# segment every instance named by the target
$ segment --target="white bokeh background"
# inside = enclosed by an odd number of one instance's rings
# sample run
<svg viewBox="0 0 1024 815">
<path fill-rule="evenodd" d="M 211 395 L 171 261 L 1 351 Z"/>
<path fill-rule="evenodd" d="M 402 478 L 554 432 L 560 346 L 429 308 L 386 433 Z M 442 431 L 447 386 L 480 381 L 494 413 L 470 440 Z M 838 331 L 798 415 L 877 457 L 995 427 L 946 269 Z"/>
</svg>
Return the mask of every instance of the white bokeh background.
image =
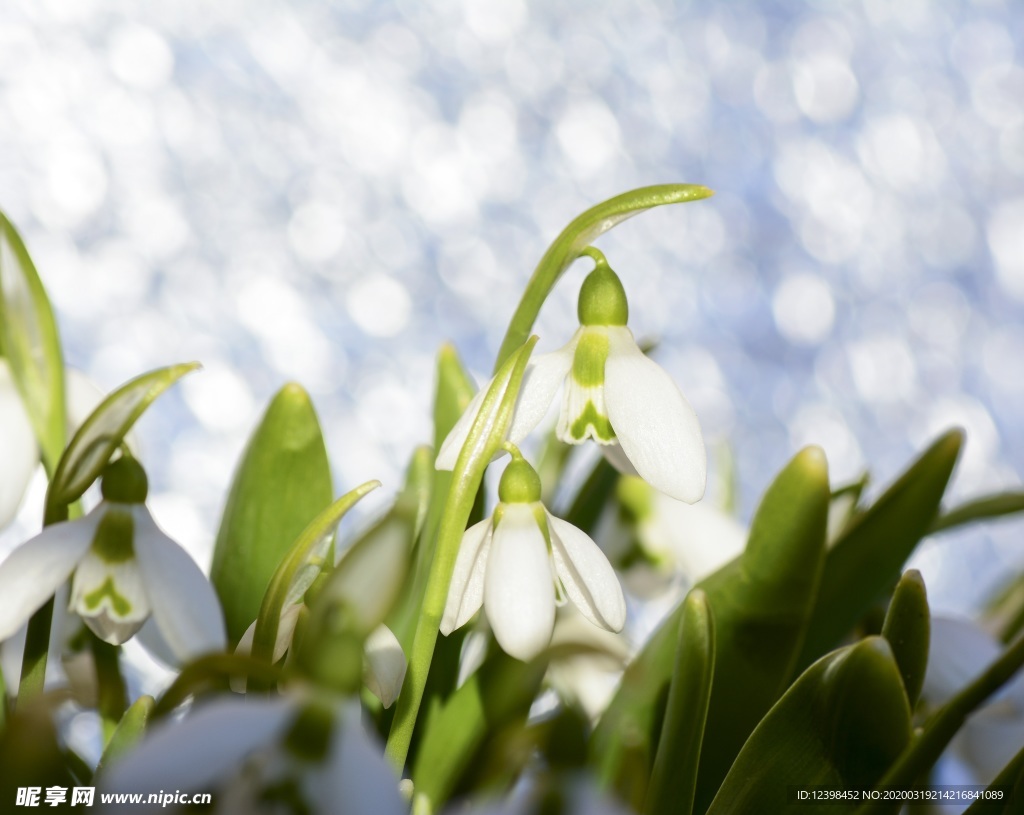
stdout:
<svg viewBox="0 0 1024 815">
<path fill-rule="evenodd" d="M 631 296 L 631 325 L 638 336 L 659 339 L 657 357 L 687 392 L 712 443 L 731 445 L 742 481 L 741 514 L 747 520 L 765 483 L 803 443 L 824 445 L 837 484 L 871 466 L 876 490 L 934 435 L 954 423 L 969 431 L 954 493 L 963 497 L 1021 483 L 1024 451 L 1024 7 L 1009 1 L 682 4 L 435 0 L 431 2 L 129 2 L 18 0 L 0 5 L 0 205 L 21 229 L 58 311 L 68 361 L 108 389 L 151 367 L 196 359 L 206 367 L 156 404 L 138 430 L 158 518 L 205 565 L 233 466 L 263 406 L 281 383 L 297 379 L 313 394 L 331 451 L 337 492 L 374 477 L 394 489 L 412 445 L 428 440 L 434 352 L 442 341 L 454 340 L 472 371 L 486 374 L 523 285 L 547 244 L 580 210 L 626 189 L 668 181 L 702 183 L 718 191 L 712 200 L 651 212 L 599 240 Z M 926 543 L 918 557 L 937 609 L 967 609 L 1024 560 L 1019 527 L 1011 521 Z M 572 333 L 581 262 L 557 289 L 538 322 L 542 351 L 562 345 Z M 39 484 L 1 545 L 6 550 L 38 526 Z"/>
</svg>

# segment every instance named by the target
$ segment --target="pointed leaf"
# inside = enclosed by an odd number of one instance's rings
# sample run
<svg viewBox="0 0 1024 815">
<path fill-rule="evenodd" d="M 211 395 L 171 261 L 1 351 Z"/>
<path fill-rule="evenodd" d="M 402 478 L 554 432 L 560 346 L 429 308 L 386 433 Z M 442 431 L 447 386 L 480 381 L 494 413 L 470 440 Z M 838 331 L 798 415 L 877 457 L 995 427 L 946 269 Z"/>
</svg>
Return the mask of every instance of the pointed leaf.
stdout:
<svg viewBox="0 0 1024 815">
<path fill-rule="evenodd" d="M 64 448 L 66 431 L 64 365 L 59 334 L 52 307 L 34 265 L 18 232 L 4 214 L 0 211 L 0 352 L 6 357 L 39 443 L 48 472 L 53 472 Z"/>
<path fill-rule="evenodd" d="M 979 797 L 964 813 L 964 815 L 1013 815 L 1019 810 L 1019 803 L 1024 795 L 1024 745 L 1020 750 L 1000 772 L 987 788 L 989 792 L 998 794 L 1002 798 L 991 797 L 987 799 Z"/>
<path fill-rule="evenodd" d="M 751 734 L 717 793 L 707 815 L 744 815 L 786 811 L 794 788 L 808 789 L 817 787 L 857 791 L 872 787 L 911 739 L 910 714 L 899 673 L 886 639 L 871 637 L 820 659 L 793 684 Z M 801 801 L 798 809 L 809 814 L 839 812 L 834 800 L 821 802 Z"/>
<path fill-rule="evenodd" d="M 147 695 L 141 695 L 125 712 L 104 751 L 99 763 L 98 769 L 130 751 L 142 738 L 145 733 L 149 719 L 155 705 L 154 697 Z"/>
<path fill-rule="evenodd" d="M 236 470 L 221 522 L 214 550 L 211 577 L 224 609 L 229 641 L 233 648 L 247 628 L 257 616 L 271 577 L 294 542 L 312 520 L 331 503 L 333 492 L 329 461 L 317 416 L 307 393 L 301 386 L 293 383 L 284 386 L 274 397 L 250 439 Z"/>
<path fill-rule="evenodd" d="M 699 584 L 715 612 L 716 663 L 705 737 L 702 749 L 695 811 L 703 812 L 744 740 L 784 688 L 803 637 L 814 602 L 823 560 L 829 492 L 827 465 L 820 449 L 812 446 L 798 453 L 768 489 L 753 520 L 745 553 Z M 676 633 L 682 612 L 682 606 L 663 623 L 625 673 L 620 689 L 602 718 L 590 743 L 600 777 L 613 785 L 628 800 L 642 802 L 661 713 L 675 660 Z"/>
<path fill-rule="evenodd" d="M 703 186 L 684 184 L 670 184 L 645 187 L 624 193 L 595 206 L 574 219 L 552 243 L 536 267 L 508 328 L 495 364 L 495 372 L 509 356 L 526 341 L 544 301 L 562 274 L 590 243 L 623 221 L 650 208 L 663 205 L 697 200 L 709 197 L 714 193 Z"/>
<path fill-rule="evenodd" d="M 881 634 L 889 641 L 901 673 L 911 709 L 916 705 L 923 686 L 928 660 L 930 636 L 930 616 L 925 585 L 921 574 L 916 570 L 908 570 L 901 579 L 895 590 L 886 615 Z"/>
<path fill-rule="evenodd" d="M 929 531 L 934 533 L 954 528 L 977 521 L 989 520 L 1024 511 L 1024 491 L 1011 491 L 972 500 L 950 510 L 942 512 L 933 522 Z"/>
<path fill-rule="evenodd" d="M 689 815 L 693 810 L 701 749 L 710 700 L 715 659 L 715 632 L 712 612 L 705 593 L 699 589 L 693 589 L 684 600 L 675 667 L 669 691 L 665 716 L 644 809 L 650 815 Z"/>
<path fill-rule="evenodd" d="M 857 517 L 828 551 L 820 591 L 798 666 L 802 667 L 837 644 L 898 578 L 900 569 L 933 522 L 963 442 L 963 431 L 953 430 L 940 437 L 872 506 Z"/>
</svg>

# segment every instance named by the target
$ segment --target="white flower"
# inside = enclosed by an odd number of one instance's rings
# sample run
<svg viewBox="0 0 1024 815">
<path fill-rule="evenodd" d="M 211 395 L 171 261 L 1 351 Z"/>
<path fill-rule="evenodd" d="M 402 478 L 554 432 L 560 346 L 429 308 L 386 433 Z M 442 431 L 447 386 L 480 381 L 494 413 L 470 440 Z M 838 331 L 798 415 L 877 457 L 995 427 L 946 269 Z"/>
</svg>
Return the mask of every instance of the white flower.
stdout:
<svg viewBox="0 0 1024 815">
<path fill-rule="evenodd" d="M 500 501 L 491 517 L 467 529 L 461 541 L 440 629 L 445 636 L 466 623 L 483 606 L 497 641 L 508 654 L 527 661 L 542 651 L 551 640 L 556 605 L 565 602 L 566 595 L 592 624 L 613 631 L 620 631 L 625 621 L 625 602 L 618 579 L 603 553 L 584 532 L 547 512 L 539 500 L 540 486 L 536 473 L 526 461 L 517 455 L 504 471 L 499 488 Z"/>
<path fill-rule="evenodd" d="M 40 462 L 40 456 L 34 432 L 6 360 L 0 358 L 0 453 L 2 460 L 0 471 L 0 530 L 14 519 L 31 478 Z M 65 378 L 67 413 L 69 432 L 79 427 L 102 399 L 102 394 L 94 384 L 78 371 L 67 369 Z"/>
<path fill-rule="evenodd" d="M 344 812 L 353 815 L 406 815 L 408 808 L 398 790 L 398 781 L 386 763 L 378 747 L 362 729 L 358 714 L 326 700 L 283 697 L 279 698 L 218 699 L 201 706 L 182 721 L 166 723 L 154 729 L 139 746 L 99 776 L 97 785 L 102 793 L 149 793 L 159 790 L 212 793 L 213 811 L 221 815 L 290 812 Z"/>
<path fill-rule="evenodd" d="M 578 444 L 592 438 L 614 465 L 623 472 L 636 472 L 659 491 L 689 504 L 701 499 L 706 484 L 706 454 L 699 422 L 692 408 L 667 373 L 643 354 L 626 325 L 627 308 L 620 281 L 601 258 L 581 289 L 579 307 L 581 326 L 570 341 L 558 351 L 538 356 L 528 364 L 508 433 L 508 440 L 516 445 L 543 419 L 560 385 L 565 384 L 556 434 L 565 443 Z M 438 469 L 452 470 L 489 386 L 483 386 L 441 446 L 436 464 Z"/>
<path fill-rule="evenodd" d="M 122 458 L 107 467 L 103 481 L 104 500 L 84 518 L 52 525 L 11 553 L 0 566 L 0 641 L 10 637 L 71 577 L 70 607 L 101 640 L 120 645 L 132 636 L 151 614 L 173 655 L 183 661 L 201 653 L 223 649 L 227 644 L 222 613 L 213 588 L 190 556 L 159 529 L 145 505 L 145 475 L 134 459 Z"/>
<path fill-rule="evenodd" d="M 951 747 L 957 757 L 969 767 L 977 784 L 989 784 L 1024 744 L 1024 674 L 1018 673 L 969 717 L 952 742 Z M 969 620 L 932 617 L 928 662 L 922 696 L 931 704 L 942 705 L 979 675 L 1002 654 L 1004 647 L 977 624 Z"/>
</svg>

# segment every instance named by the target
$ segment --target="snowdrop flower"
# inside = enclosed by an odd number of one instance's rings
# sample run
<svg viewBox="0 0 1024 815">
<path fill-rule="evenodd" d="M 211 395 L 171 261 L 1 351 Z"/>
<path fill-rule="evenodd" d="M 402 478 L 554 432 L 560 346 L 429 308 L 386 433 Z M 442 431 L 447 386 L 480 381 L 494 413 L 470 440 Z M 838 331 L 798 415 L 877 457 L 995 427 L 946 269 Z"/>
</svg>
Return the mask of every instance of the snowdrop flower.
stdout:
<svg viewBox="0 0 1024 815">
<path fill-rule="evenodd" d="M 698 418 L 678 388 L 662 368 L 642 354 L 627 326 L 628 304 L 621 282 L 601 253 L 591 247 L 586 252 L 597 263 L 580 290 L 578 311 L 581 327 L 561 350 L 538 356 L 528 365 L 507 438 L 516 445 L 543 419 L 561 383 L 565 384 L 556 434 L 561 441 L 575 445 L 592 438 L 614 465 L 623 472 L 636 472 L 655 488 L 678 500 L 693 503 L 703 496 L 706 480 L 706 454 Z M 443 443 L 436 461 L 438 469 L 453 469 L 488 386 L 483 387 Z"/>
<path fill-rule="evenodd" d="M 6 361 L 0 357 L 0 452 L 3 462 L 0 472 L 0 529 L 4 528 L 14 519 L 29 483 L 40 462 L 40 455 L 31 423 Z M 102 399 L 101 391 L 80 372 L 68 368 L 65 379 L 67 411 L 69 431 L 79 427 Z"/>
<path fill-rule="evenodd" d="M 364 646 L 363 683 L 381 701 L 385 710 L 391 706 L 400 693 L 407 669 L 407 662 L 399 642 L 389 627 L 381 624 L 368 637 Z M 284 657 L 291 647 L 297 622 L 305 603 L 296 603 L 285 608 L 280 618 L 272 660 L 276 663 Z M 256 625 L 254 620 L 239 640 L 235 653 L 241 655 L 251 654 Z M 231 682 L 232 689 L 240 693 L 245 691 L 246 682 L 244 677 L 232 677 Z"/>
<path fill-rule="evenodd" d="M 358 713 L 324 698 L 281 697 L 277 698 L 219 699 L 205 704 L 181 721 L 169 722 L 155 729 L 130 753 L 112 765 L 97 781 L 102 793 L 150 793 L 158 790 L 211 791 L 214 811 L 220 815 L 248 815 L 258 813 L 343 811 L 352 815 L 406 815 L 408 807 L 398 791 L 398 782 L 379 750 L 360 725 Z"/>
<path fill-rule="evenodd" d="M 502 475 L 499 487 L 499 503 L 491 517 L 467 529 L 461 542 L 440 629 L 445 636 L 466 623 L 483 606 L 497 641 L 508 654 L 525 661 L 539 654 L 551 640 L 556 608 L 568 597 L 592 624 L 614 631 L 620 631 L 625 621 L 625 602 L 618 579 L 603 553 L 585 533 L 548 513 L 540 502 L 541 484 L 536 472 L 511 444 L 506 446 L 514 457 Z"/>
<path fill-rule="evenodd" d="M 970 716 L 950 744 L 954 754 L 966 764 L 979 784 L 989 784 L 1024 744 L 1024 674 L 1019 673 Z M 931 621 L 930 647 L 922 697 L 931 704 L 942 705 L 979 675 L 1002 654 L 1004 647 L 977 624 L 969 620 L 933 617 Z"/>
<path fill-rule="evenodd" d="M 144 505 L 148 487 L 144 470 L 133 458 L 123 457 L 106 467 L 102 482 L 103 501 L 85 517 L 46 527 L 41 533 L 14 551 L 0 566 L 0 641 L 12 636 L 71 576 L 70 607 L 101 640 L 116 645 L 128 640 L 152 614 L 160 632 L 175 657 L 184 661 L 200 653 L 223 649 L 227 643 L 223 619 L 214 590 L 190 556 L 160 530 Z"/>
</svg>

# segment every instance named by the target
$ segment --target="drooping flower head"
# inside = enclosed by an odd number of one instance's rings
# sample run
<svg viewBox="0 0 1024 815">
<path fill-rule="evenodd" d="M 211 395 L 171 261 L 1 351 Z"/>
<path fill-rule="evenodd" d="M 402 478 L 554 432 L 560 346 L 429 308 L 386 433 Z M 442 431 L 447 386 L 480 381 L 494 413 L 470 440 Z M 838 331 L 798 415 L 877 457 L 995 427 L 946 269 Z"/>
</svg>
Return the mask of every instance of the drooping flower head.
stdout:
<svg viewBox="0 0 1024 815">
<path fill-rule="evenodd" d="M 17 549 L 0 565 L 0 641 L 8 638 L 71 577 L 70 609 L 102 640 L 115 645 L 125 642 L 139 630 L 151 614 L 172 653 L 181 661 L 203 652 L 224 649 L 226 642 L 223 616 L 213 588 L 190 556 L 159 529 L 144 503 L 148 490 L 145 472 L 135 459 L 125 455 L 106 467 L 102 480 L 103 501 L 85 517 L 49 526 Z"/>
<path fill-rule="evenodd" d="M 461 542 L 440 629 L 445 636 L 466 623 L 483 606 L 498 643 L 510 655 L 527 661 L 542 651 L 551 640 L 556 606 L 570 599 L 591 623 L 611 631 L 620 631 L 625 621 L 625 602 L 618 579 L 603 553 L 584 532 L 549 513 L 540 502 L 541 484 L 535 469 L 509 444 L 513 457 L 499 483 L 499 502 L 491 517 L 467 529 Z"/>
<path fill-rule="evenodd" d="M 613 464 L 622 471 L 638 474 L 655 488 L 678 500 L 693 504 L 703 496 L 706 480 L 706 454 L 699 422 L 688 402 L 666 372 L 642 353 L 627 325 L 628 303 L 620 280 L 599 251 L 590 247 L 584 252 L 597 262 L 581 288 L 578 307 L 580 327 L 563 349 L 536 357 L 527 368 L 507 438 L 516 445 L 542 420 L 560 385 L 565 384 L 556 432 L 560 440 L 572 445 L 594 440 Z M 436 462 L 438 469 L 453 469 L 486 392 L 483 387 L 442 445 Z"/>
</svg>

